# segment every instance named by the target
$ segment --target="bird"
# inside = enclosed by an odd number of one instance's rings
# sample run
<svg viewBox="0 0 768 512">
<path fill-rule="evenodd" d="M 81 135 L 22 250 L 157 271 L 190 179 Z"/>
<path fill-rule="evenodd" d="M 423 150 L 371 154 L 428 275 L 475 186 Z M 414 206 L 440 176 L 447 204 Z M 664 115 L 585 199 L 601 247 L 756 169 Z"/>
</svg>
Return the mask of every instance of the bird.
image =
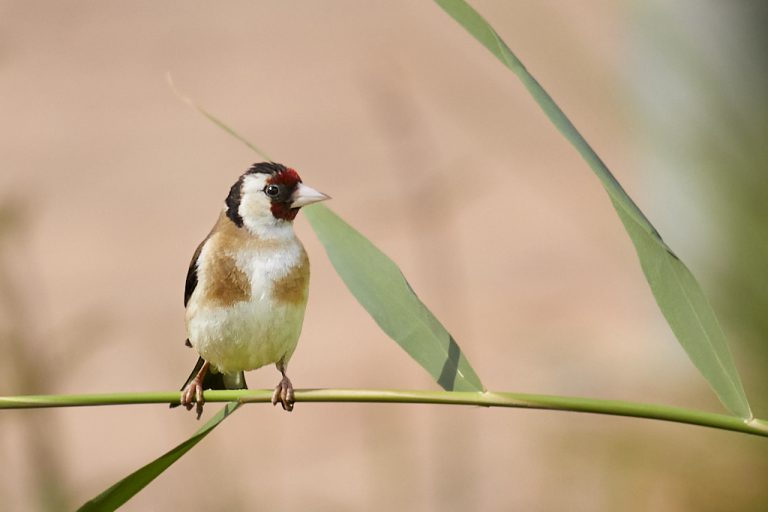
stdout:
<svg viewBox="0 0 768 512">
<path fill-rule="evenodd" d="M 295 349 L 301 332 L 308 295 L 309 275 L 309 258 L 293 227 L 293 222 L 301 207 L 326 200 L 331 197 L 304 184 L 295 169 L 271 161 L 254 164 L 232 185 L 214 227 L 194 252 L 186 278 L 184 298 L 187 339 L 184 344 L 194 349 L 200 357 L 181 390 L 179 402 L 170 406 L 183 405 L 188 411 L 195 405 L 198 420 L 203 413 L 204 389 L 247 389 L 244 373 L 273 363 L 282 376 L 273 393 L 271 401 L 274 406 L 279 402 L 284 410 L 291 412 L 295 403 L 293 386 L 287 375 L 288 363 Z"/>
</svg>

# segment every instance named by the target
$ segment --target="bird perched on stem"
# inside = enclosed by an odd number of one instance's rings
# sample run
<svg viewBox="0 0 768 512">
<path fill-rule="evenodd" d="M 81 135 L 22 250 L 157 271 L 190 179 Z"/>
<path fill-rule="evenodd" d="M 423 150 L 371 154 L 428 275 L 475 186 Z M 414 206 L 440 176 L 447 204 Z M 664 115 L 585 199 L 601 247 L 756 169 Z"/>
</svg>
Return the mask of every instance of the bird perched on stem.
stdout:
<svg viewBox="0 0 768 512">
<path fill-rule="evenodd" d="M 295 170 L 273 162 L 257 163 L 243 174 L 231 188 L 216 224 L 194 253 L 187 275 L 185 290 L 187 344 L 199 353 L 198 362 L 181 390 L 180 404 L 190 409 L 196 404 L 197 418 L 203 413 L 203 389 L 247 389 L 243 372 L 274 363 L 283 376 L 272 395 L 273 406 L 280 402 L 284 410 L 292 411 L 294 402 L 293 387 L 285 371 L 300 335 L 308 295 L 309 263 L 304 247 L 294 233 L 293 221 L 301 207 L 328 199 L 327 195 L 305 185 Z"/>
</svg>

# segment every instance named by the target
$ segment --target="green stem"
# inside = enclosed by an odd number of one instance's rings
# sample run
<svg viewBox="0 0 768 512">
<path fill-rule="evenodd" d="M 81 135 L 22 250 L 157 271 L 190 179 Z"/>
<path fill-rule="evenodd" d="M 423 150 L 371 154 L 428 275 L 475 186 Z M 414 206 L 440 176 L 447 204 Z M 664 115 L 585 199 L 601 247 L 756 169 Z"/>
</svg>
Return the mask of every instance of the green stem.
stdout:
<svg viewBox="0 0 768 512">
<path fill-rule="evenodd" d="M 570 411 L 651 419 L 695 425 L 768 437 L 768 422 L 761 420 L 746 421 L 738 417 L 667 406 L 585 398 L 539 395 L 503 392 L 462 392 L 352 389 L 309 389 L 295 391 L 296 402 L 353 402 L 464 405 Z M 61 407 L 169 403 L 178 403 L 179 392 L 150 392 L 146 393 L 131 393 L 21 396 L 0 397 L 0 409 Z M 243 403 L 267 402 L 271 401 L 271 390 L 241 390 L 237 391 L 207 391 L 204 398 L 209 402 L 222 402 L 239 401 Z"/>
</svg>

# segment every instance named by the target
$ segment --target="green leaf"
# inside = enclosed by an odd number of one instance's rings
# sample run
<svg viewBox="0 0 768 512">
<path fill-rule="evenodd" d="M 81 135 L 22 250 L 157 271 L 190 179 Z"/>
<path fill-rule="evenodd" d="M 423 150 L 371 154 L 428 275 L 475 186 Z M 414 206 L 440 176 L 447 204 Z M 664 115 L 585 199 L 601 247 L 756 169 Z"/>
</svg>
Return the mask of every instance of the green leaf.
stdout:
<svg viewBox="0 0 768 512">
<path fill-rule="evenodd" d="M 753 416 L 724 335 L 713 310 L 704 296 L 700 286 L 689 270 L 664 242 L 657 231 L 615 178 L 607 167 L 553 100 L 487 22 L 470 6 L 462 0 L 435 0 L 441 7 L 506 66 L 515 73 L 551 121 L 582 156 L 597 176 L 608 193 L 615 208 L 636 249 L 644 273 L 658 305 L 675 335 L 691 360 L 708 382 L 724 405 L 732 412 L 749 420 Z"/>
<path fill-rule="evenodd" d="M 229 402 L 191 437 L 157 459 L 139 469 L 130 475 L 115 484 L 96 497 L 84 504 L 79 510 L 80 512 L 111 511 L 117 509 L 145 487 L 205 437 L 219 424 L 239 407 L 240 402 Z"/>
<path fill-rule="evenodd" d="M 422 366 L 445 390 L 468 391 L 484 391 L 483 385 L 453 338 L 416 295 L 394 262 L 357 231 L 323 205 L 314 205 L 304 209 L 304 213 L 326 251 L 333 266 L 351 292 L 385 332 Z"/>
</svg>

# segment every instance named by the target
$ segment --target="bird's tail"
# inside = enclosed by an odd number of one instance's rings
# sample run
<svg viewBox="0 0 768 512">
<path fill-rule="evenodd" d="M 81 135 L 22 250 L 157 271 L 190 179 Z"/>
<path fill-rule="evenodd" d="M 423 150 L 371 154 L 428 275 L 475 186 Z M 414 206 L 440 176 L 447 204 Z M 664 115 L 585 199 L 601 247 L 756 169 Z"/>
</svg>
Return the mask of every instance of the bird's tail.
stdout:
<svg viewBox="0 0 768 512">
<path fill-rule="evenodd" d="M 245 379 L 244 372 L 239 372 L 236 374 L 223 374 L 210 367 L 204 376 L 202 384 L 203 390 L 209 389 L 218 390 L 227 390 L 248 389 Z M 205 362 L 200 356 L 197 363 L 182 387 L 181 390 L 184 390 L 189 383 L 193 380 L 200 370 Z M 177 407 L 180 403 L 170 403 L 171 408 Z"/>
</svg>

